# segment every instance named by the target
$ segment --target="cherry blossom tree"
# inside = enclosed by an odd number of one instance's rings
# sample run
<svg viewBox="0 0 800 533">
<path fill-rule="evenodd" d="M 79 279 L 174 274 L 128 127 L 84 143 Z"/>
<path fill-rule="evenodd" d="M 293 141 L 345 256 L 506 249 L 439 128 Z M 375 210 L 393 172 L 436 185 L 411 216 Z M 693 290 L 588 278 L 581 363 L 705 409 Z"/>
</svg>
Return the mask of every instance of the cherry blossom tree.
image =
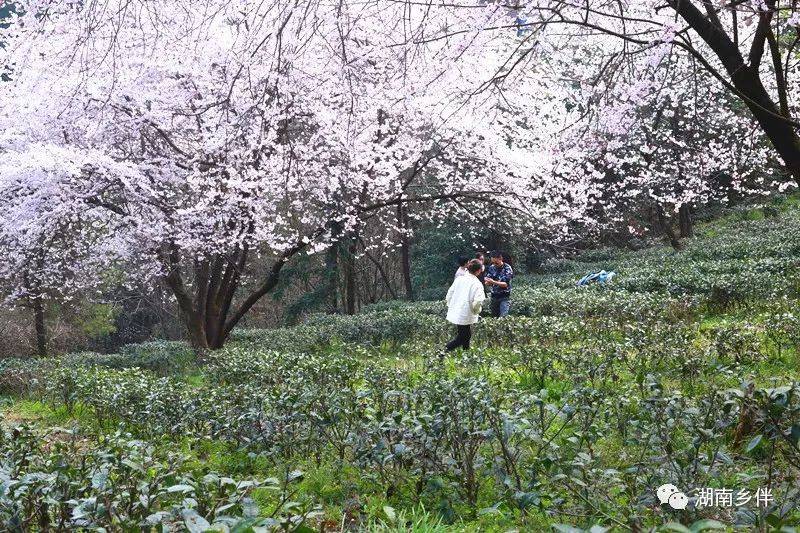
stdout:
<svg viewBox="0 0 800 533">
<path fill-rule="evenodd" d="M 782 160 L 788 173 L 800 185 L 800 123 L 796 120 L 798 92 L 797 64 L 800 59 L 797 48 L 800 43 L 800 10 L 795 2 L 782 3 L 778 0 L 743 2 L 712 2 L 708 0 L 671 0 L 655 2 L 649 0 L 621 3 L 605 0 L 574 2 L 567 0 L 544 0 L 517 4 L 513 9 L 520 27 L 539 30 L 550 25 L 550 32 L 562 40 L 566 34 L 581 43 L 593 42 L 608 51 L 608 61 L 597 61 L 595 72 L 606 81 L 613 81 L 616 73 L 620 74 L 637 63 L 636 59 L 667 43 L 669 52 L 691 58 L 694 67 L 715 80 L 721 90 L 741 101 Z M 631 78 L 640 83 L 647 81 L 648 71 L 639 69 Z M 727 106 L 730 98 L 724 96 L 716 105 Z"/>
<path fill-rule="evenodd" d="M 632 214 L 641 213 L 657 230 L 666 234 L 674 247 L 681 248 L 680 243 L 672 228 L 673 215 L 680 217 L 682 237 L 691 235 L 691 208 L 715 201 L 726 201 L 731 194 L 764 195 L 788 185 L 780 174 L 774 171 L 776 166 L 767 140 L 756 123 L 742 110 L 733 96 L 721 89 L 718 83 L 709 76 L 699 75 L 692 65 L 692 59 L 681 54 L 663 54 L 667 49 L 654 49 L 651 56 L 642 58 L 643 64 L 632 70 L 640 79 L 623 82 L 602 96 L 606 104 L 563 138 L 567 156 L 559 172 L 572 175 L 583 173 L 593 193 L 591 222 L 624 227 Z"/>
<path fill-rule="evenodd" d="M 48 249 L 57 234 L 68 254 L 48 254 L 40 277 L 50 280 L 73 279 L 91 286 L 112 268 L 147 279 L 162 279 L 174 294 L 192 344 L 201 351 L 222 346 L 231 331 L 262 297 L 274 289 L 284 265 L 298 254 L 320 252 L 339 240 L 357 235 L 362 225 L 387 228 L 377 239 L 397 234 L 397 208 L 425 204 L 414 216 L 468 216 L 485 205 L 513 213 L 521 228 L 534 220 L 549 221 L 557 208 L 531 200 L 542 192 L 529 181 L 530 163 L 519 156 L 509 159 L 512 145 L 495 141 L 510 134 L 492 112 L 491 100 L 473 98 L 483 78 L 479 70 L 467 70 L 457 61 L 465 49 L 481 40 L 495 51 L 480 64 L 505 61 L 515 33 L 495 36 L 481 30 L 499 14 L 479 12 L 461 18 L 472 29 L 457 38 L 431 42 L 422 48 L 407 44 L 411 18 L 428 16 L 422 10 L 409 15 L 401 4 L 389 10 L 378 4 L 280 1 L 257 5 L 244 1 L 19 1 L 18 14 L 2 33 L 2 62 L 11 71 L 11 81 L 1 85 L 0 180 L 11 215 L 2 219 L 3 245 L 18 250 L 37 242 Z M 250 265 L 270 262 L 265 272 L 254 272 Z M 528 142 L 525 128 L 518 128 L 521 142 Z M 28 259 L 20 252 L 15 265 Z"/>
<path fill-rule="evenodd" d="M 0 84 L 0 181 L 5 209 L 0 216 L 0 244 L 12 260 L 1 274 L 16 285 L 15 295 L 49 292 L 96 286 L 111 273 L 164 282 L 174 295 L 192 344 L 200 351 L 220 347 L 253 306 L 273 290 L 291 259 L 343 246 L 350 252 L 397 248 L 407 260 L 410 234 L 421 221 L 461 220 L 485 226 L 500 221 L 506 233 L 559 239 L 577 230 L 624 223 L 630 211 L 654 208 L 663 218 L 715 195 L 714 175 L 730 174 L 735 187 L 761 185 L 755 172 L 772 158 L 766 139 L 793 174 L 792 67 L 796 19 L 778 5 L 752 11 L 762 32 L 735 38 L 752 48 L 749 82 L 736 72 L 725 79 L 727 64 L 700 30 L 646 1 L 625 6 L 542 1 L 523 5 L 397 1 L 335 2 L 285 0 L 255 5 L 248 1 L 30 0 L 21 2 L 0 37 L 5 44 L 0 56 L 10 81 Z M 778 60 L 761 66 L 757 42 L 770 43 L 778 31 Z M 737 4 L 724 28 L 733 32 L 745 7 Z M 772 73 L 760 86 L 780 104 L 772 110 L 754 83 Z M 411 296 L 410 276 L 404 275 L 405 292 Z"/>
<path fill-rule="evenodd" d="M 484 31 L 503 32 L 514 26 L 520 38 L 515 57 L 511 57 L 487 85 L 503 87 L 531 76 L 541 80 L 543 63 L 555 72 L 548 77 L 547 92 L 573 111 L 567 120 L 556 121 L 567 126 L 550 141 L 563 160 L 554 171 L 560 178 L 544 178 L 561 188 L 567 183 L 589 230 L 610 223 L 623 224 L 635 210 L 651 211 L 669 233 L 670 212 L 680 213 L 685 222 L 689 208 L 719 196 L 728 188 L 750 193 L 760 193 L 792 187 L 791 179 L 771 172 L 775 158 L 781 158 L 786 175 L 798 182 L 796 122 L 791 118 L 798 88 L 791 74 L 797 61 L 798 17 L 794 5 L 741 4 L 704 4 L 713 39 L 701 22 L 691 17 L 686 3 L 629 2 L 623 5 L 605 1 L 577 3 L 557 0 L 519 3 L 487 2 L 450 2 L 447 7 L 455 11 L 506 10 L 506 23 L 484 27 Z M 727 30 L 738 48 L 749 51 L 748 64 L 737 63 L 730 49 L 726 58 L 714 39 L 724 39 Z M 438 29 L 430 40 L 461 34 L 465 29 L 453 24 Z M 535 100 L 529 101 L 541 118 L 550 118 Z M 769 45 L 772 62 L 761 62 L 765 43 Z M 469 52 L 481 56 L 485 51 L 474 46 Z M 722 188 L 717 177 L 727 176 Z"/>
<path fill-rule="evenodd" d="M 102 240 L 97 230 L 106 225 L 106 218 L 99 211 L 79 211 L 75 209 L 74 197 L 95 197 L 96 193 L 86 173 L 101 167 L 108 171 L 121 170 L 116 163 L 105 158 L 92 159 L 88 154 L 76 153 L 53 145 L 31 145 L 26 153 L 10 152 L 4 155 L 0 164 L 0 248 L 4 256 L 0 266 L 0 279 L 12 286 L 5 299 L 8 305 L 29 307 L 33 312 L 38 355 L 47 355 L 48 336 L 45 313 L 48 302 L 66 302 L 81 292 L 103 284 L 100 275 L 104 272 L 95 261 L 106 254 L 102 251 L 110 244 Z"/>
</svg>

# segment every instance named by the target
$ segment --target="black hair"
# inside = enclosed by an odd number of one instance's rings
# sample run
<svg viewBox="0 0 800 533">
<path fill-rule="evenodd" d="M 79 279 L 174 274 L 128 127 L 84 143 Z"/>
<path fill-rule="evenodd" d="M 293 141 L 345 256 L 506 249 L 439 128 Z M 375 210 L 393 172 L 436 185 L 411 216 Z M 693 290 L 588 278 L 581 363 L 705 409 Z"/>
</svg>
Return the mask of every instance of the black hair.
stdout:
<svg viewBox="0 0 800 533">
<path fill-rule="evenodd" d="M 464 256 L 459 256 L 457 261 L 459 266 L 462 267 L 466 266 L 470 259 Z"/>
<path fill-rule="evenodd" d="M 497 258 L 497 257 L 501 258 L 505 261 L 506 254 L 503 252 L 499 250 L 495 250 L 491 252 L 490 257 L 493 258 Z"/>
</svg>

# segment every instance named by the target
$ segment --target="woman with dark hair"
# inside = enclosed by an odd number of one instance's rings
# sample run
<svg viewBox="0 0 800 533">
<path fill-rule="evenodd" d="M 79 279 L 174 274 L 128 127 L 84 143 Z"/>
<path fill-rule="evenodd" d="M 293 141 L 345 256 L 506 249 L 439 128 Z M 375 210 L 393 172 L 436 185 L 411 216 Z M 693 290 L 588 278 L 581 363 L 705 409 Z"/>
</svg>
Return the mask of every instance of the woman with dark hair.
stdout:
<svg viewBox="0 0 800 533">
<path fill-rule="evenodd" d="M 469 261 L 468 257 L 460 256 L 458 259 L 458 268 L 455 273 L 455 278 L 463 276 L 468 274 L 467 265 Z"/>
<path fill-rule="evenodd" d="M 483 263 L 477 259 L 473 259 L 466 264 L 467 274 L 456 278 L 448 291 L 446 298 L 448 309 L 447 320 L 456 326 L 457 330 L 456 336 L 446 346 L 446 351 L 451 351 L 459 347 L 469 349 L 471 334 L 471 325 L 477 322 L 485 296 L 483 288 L 477 277 L 483 270 Z"/>
</svg>

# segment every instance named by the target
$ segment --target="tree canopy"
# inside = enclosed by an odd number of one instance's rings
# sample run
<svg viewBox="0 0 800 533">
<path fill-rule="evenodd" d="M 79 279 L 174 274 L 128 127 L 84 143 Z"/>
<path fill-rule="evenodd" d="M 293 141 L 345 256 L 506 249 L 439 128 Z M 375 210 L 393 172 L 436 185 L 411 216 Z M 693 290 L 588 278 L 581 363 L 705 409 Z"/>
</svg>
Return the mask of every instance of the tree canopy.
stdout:
<svg viewBox="0 0 800 533">
<path fill-rule="evenodd" d="M 128 278 L 164 280 L 173 292 L 196 348 L 218 347 L 258 300 L 274 289 L 284 264 L 297 254 L 319 252 L 370 227 L 367 246 L 393 242 L 411 230 L 413 220 L 463 219 L 491 225 L 494 218 L 518 232 L 557 238 L 572 232 L 628 223 L 632 211 L 652 210 L 659 218 L 720 195 L 720 174 L 737 190 L 764 191 L 790 186 L 787 176 L 796 176 L 793 71 L 798 18 L 790 8 L 704 5 L 716 33 L 735 32 L 738 48 L 750 46 L 749 81 L 740 78 L 716 42 L 683 4 L 672 5 L 674 13 L 648 2 L 631 3 L 618 15 L 611 3 L 540 2 L 531 4 L 410 2 L 269 2 L 107 0 L 18 2 L 2 33 L 2 62 L 11 79 L 0 85 L 0 193 L 0 244 L 10 258 L 0 275 L 14 282 L 13 297 L 40 297 L 98 285 L 113 270 Z M 773 61 L 761 66 L 758 47 L 768 43 Z M 755 21 L 755 32 L 739 31 L 740 19 Z M 485 218 L 485 209 L 505 216 Z"/>
</svg>

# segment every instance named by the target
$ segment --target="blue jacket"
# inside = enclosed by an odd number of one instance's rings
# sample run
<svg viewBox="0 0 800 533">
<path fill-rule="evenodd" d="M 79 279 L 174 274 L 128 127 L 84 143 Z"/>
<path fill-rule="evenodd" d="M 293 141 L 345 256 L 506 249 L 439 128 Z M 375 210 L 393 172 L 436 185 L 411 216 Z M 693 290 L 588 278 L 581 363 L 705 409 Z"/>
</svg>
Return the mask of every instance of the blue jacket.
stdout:
<svg viewBox="0 0 800 533">
<path fill-rule="evenodd" d="M 507 288 L 502 288 L 496 285 L 491 285 L 491 296 L 494 298 L 508 298 L 511 294 L 511 282 L 514 275 L 512 267 L 504 262 L 502 266 L 498 267 L 493 264 L 486 269 L 485 277 L 490 278 L 496 281 L 504 282 L 508 284 Z"/>
</svg>

